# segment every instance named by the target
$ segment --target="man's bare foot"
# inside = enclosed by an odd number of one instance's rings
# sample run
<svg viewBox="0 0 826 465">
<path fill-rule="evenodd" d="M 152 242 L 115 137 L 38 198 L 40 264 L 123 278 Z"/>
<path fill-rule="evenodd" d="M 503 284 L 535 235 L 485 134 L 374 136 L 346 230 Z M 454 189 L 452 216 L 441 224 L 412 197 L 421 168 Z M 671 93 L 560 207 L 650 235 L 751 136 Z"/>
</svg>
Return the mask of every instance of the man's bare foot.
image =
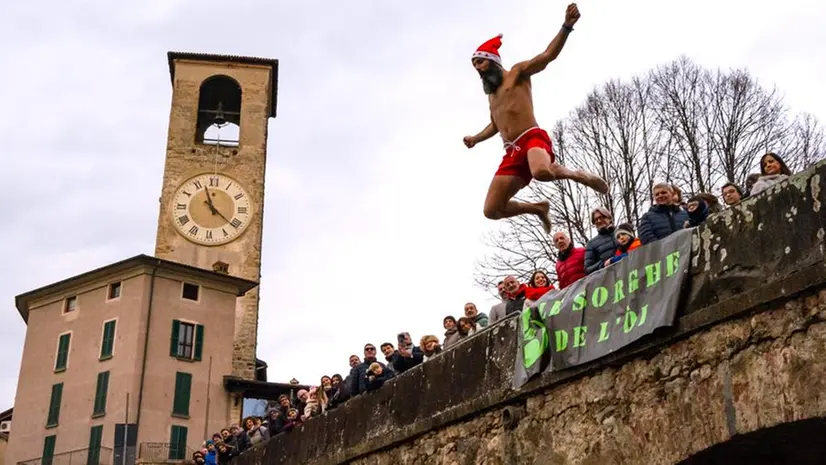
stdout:
<svg viewBox="0 0 826 465">
<path fill-rule="evenodd" d="M 591 173 L 585 172 L 583 178 L 584 184 L 602 194 L 607 194 L 609 190 L 609 185 L 603 179 L 596 175 Z"/>
<path fill-rule="evenodd" d="M 543 229 L 547 235 L 551 233 L 551 223 L 549 215 L 550 204 L 547 200 L 536 204 L 540 208 L 540 213 L 537 214 L 542 224 Z"/>
</svg>

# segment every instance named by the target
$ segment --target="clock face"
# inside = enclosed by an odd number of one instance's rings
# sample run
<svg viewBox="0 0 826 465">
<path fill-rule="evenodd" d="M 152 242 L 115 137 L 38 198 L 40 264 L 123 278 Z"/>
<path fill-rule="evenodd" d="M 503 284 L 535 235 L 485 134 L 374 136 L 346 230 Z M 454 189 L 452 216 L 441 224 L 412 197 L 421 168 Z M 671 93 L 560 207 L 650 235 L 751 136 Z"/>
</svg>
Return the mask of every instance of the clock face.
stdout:
<svg viewBox="0 0 826 465">
<path fill-rule="evenodd" d="M 203 245 L 220 245 L 228 243 L 241 235 L 252 219 L 252 208 L 248 194 L 237 181 L 222 174 L 202 174 L 188 180 L 179 187 L 173 196 L 171 208 L 172 220 L 177 230 L 190 241 Z"/>
</svg>

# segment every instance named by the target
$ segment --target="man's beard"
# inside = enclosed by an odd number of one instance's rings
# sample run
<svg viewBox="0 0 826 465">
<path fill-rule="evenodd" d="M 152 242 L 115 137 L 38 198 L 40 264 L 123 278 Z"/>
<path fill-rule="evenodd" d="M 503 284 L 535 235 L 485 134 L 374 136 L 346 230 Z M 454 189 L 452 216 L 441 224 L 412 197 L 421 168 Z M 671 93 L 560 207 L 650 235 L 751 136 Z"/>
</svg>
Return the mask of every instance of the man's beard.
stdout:
<svg viewBox="0 0 826 465">
<path fill-rule="evenodd" d="M 502 68 L 491 63 L 486 70 L 479 73 L 482 80 L 484 92 L 489 95 L 494 94 L 503 81 L 503 72 Z"/>
</svg>

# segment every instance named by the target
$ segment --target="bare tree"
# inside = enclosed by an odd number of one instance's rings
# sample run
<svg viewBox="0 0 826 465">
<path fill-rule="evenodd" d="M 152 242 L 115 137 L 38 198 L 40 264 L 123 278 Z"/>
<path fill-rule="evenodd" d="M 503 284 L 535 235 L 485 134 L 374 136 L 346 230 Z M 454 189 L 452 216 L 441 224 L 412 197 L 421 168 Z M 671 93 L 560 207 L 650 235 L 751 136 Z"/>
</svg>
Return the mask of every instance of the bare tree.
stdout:
<svg viewBox="0 0 826 465">
<path fill-rule="evenodd" d="M 679 184 L 688 193 L 715 192 L 727 181 L 743 183 L 748 173 L 755 170 L 759 157 L 768 150 L 781 154 L 793 170 L 799 170 L 826 156 L 826 135 L 823 127 L 813 115 L 803 114 L 791 120 L 778 90 L 763 87 L 745 70 L 706 70 L 684 56 L 627 82 L 613 80 L 596 88 L 563 120 L 556 123 L 552 132 L 557 162 L 574 169 L 584 169 L 600 174 L 612 187 L 604 197 L 574 182 L 533 183 L 519 195 L 522 200 L 533 201 L 548 199 L 551 204 L 551 217 L 555 230 L 568 232 L 575 244 L 584 245 L 594 235 L 589 214 L 597 206 L 604 206 L 615 214 L 615 222 L 628 221 L 635 224 L 651 204 L 650 193 L 655 182 L 664 181 Z M 537 269 L 546 269 L 552 276 L 557 255 L 548 236 L 544 234 L 537 219 L 531 216 L 520 216 L 503 221 L 498 229 L 484 238 L 490 252 L 477 263 L 476 283 L 484 288 L 494 289 L 497 282 L 510 273 L 524 279 Z"/>
</svg>

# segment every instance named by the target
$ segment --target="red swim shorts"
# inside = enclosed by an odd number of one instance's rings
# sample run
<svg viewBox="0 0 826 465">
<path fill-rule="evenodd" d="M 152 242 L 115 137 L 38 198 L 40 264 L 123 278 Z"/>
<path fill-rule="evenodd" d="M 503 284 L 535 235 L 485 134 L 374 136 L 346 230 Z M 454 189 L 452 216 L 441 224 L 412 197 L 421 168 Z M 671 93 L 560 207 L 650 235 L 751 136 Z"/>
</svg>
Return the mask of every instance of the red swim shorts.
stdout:
<svg viewBox="0 0 826 465">
<path fill-rule="evenodd" d="M 518 176 L 522 178 L 526 184 L 530 182 L 532 178 L 527 155 L 529 149 L 536 147 L 544 149 L 549 155 L 551 163 L 555 162 L 555 157 L 552 146 L 552 142 L 547 132 L 540 128 L 536 127 L 528 130 L 521 135 L 514 141 L 510 143 L 506 143 L 506 153 L 495 175 L 501 175 Z"/>
</svg>

